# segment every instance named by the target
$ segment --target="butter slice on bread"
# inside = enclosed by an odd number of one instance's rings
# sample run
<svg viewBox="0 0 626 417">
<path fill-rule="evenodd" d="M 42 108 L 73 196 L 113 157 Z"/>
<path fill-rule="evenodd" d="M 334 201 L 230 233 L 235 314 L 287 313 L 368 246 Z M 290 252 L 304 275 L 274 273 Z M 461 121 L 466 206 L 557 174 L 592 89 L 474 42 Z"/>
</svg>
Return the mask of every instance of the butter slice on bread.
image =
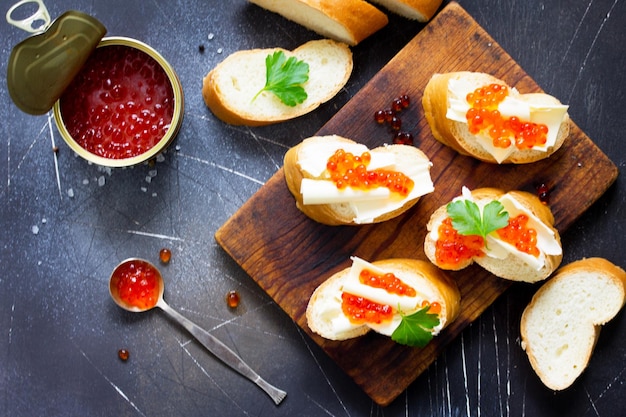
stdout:
<svg viewBox="0 0 626 417">
<path fill-rule="evenodd" d="M 561 267 L 549 281 L 542 285 L 524 311 L 521 318 L 521 346 L 526 351 L 531 365 L 543 383 L 550 389 L 561 390 L 568 388 L 578 378 L 588 365 L 602 326 L 614 317 L 626 303 L 626 271 L 602 258 L 586 258 Z"/>
<path fill-rule="evenodd" d="M 254 49 L 235 52 L 222 61 L 203 78 L 202 93 L 205 103 L 217 118 L 225 122 L 234 125 L 261 126 L 280 122 L 298 117 L 310 112 L 335 96 L 347 82 L 352 72 L 353 66 L 352 53 L 346 44 L 327 39 L 310 41 L 291 51 L 280 48 Z M 266 85 L 266 57 L 277 51 L 282 51 L 288 59 L 293 56 L 309 65 L 309 79 L 302 85 L 308 96 L 303 102 L 292 107 L 285 104 L 270 91 L 264 91 L 255 98 L 256 94 Z"/>
</svg>

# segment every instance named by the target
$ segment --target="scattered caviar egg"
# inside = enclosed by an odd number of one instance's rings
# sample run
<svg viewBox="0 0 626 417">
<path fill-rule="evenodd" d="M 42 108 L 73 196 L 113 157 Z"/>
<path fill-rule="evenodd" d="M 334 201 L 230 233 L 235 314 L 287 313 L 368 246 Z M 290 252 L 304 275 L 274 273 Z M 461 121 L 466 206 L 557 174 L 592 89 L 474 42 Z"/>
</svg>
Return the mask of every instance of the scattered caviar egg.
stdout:
<svg viewBox="0 0 626 417">
<path fill-rule="evenodd" d="M 394 135 L 393 142 L 395 144 L 411 145 L 414 143 L 414 139 L 412 134 L 408 132 L 404 131 L 399 131 Z"/>
<path fill-rule="evenodd" d="M 399 112 L 403 109 L 404 109 L 403 103 L 401 99 L 402 98 L 397 98 L 393 100 L 392 103 L 391 107 L 393 111 L 398 112 Z"/>
<path fill-rule="evenodd" d="M 168 264 L 170 262 L 172 254 L 171 252 L 172 251 L 167 248 L 162 248 L 159 252 L 159 257 L 160 261 L 164 264 Z"/>
<path fill-rule="evenodd" d="M 386 122 L 386 114 L 384 110 L 379 110 L 375 112 L 374 117 L 375 121 L 379 124 L 382 124 Z"/>
<path fill-rule="evenodd" d="M 546 205 L 549 204 L 550 191 L 549 187 L 545 183 L 541 183 L 536 187 L 537 195 L 539 199 L 542 203 Z"/>
<path fill-rule="evenodd" d="M 153 148 L 165 135 L 170 128 L 174 112 L 174 94 L 172 86 L 165 71 L 157 61 L 141 50 L 123 45 L 108 45 L 96 48 L 60 98 L 60 109 L 65 127 L 76 143 L 90 153 L 108 159 L 123 159 L 138 156 Z"/>
<path fill-rule="evenodd" d="M 403 109 L 405 109 L 409 107 L 410 103 L 410 97 L 406 94 L 404 94 L 399 97 L 399 99 Z"/>
<path fill-rule="evenodd" d="M 118 351 L 118 355 L 119 359 L 125 362 L 126 361 L 129 359 L 129 355 L 130 355 L 129 351 L 125 349 L 119 349 Z"/>
<path fill-rule="evenodd" d="M 226 300 L 228 307 L 232 308 L 236 308 L 239 304 L 241 300 L 240 301 L 240 296 L 238 292 L 234 290 L 232 290 L 227 293 Z"/>
<path fill-rule="evenodd" d="M 508 94 L 508 87 L 495 83 L 477 89 L 467 95 L 466 99 L 471 108 L 465 113 L 470 133 L 475 134 L 486 132 L 492 140 L 494 147 L 507 148 L 514 144 L 518 149 L 530 149 L 536 146 L 546 144 L 548 131 L 547 125 L 521 121 L 518 117 L 504 117 L 498 110 L 498 106 Z"/>
<path fill-rule="evenodd" d="M 402 126 L 402 122 L 400 118 L 396 116 L 393 116 L 390 122 L 390 126 L 393 131 L 398 131 L 400 130 Z"/>
</svg>

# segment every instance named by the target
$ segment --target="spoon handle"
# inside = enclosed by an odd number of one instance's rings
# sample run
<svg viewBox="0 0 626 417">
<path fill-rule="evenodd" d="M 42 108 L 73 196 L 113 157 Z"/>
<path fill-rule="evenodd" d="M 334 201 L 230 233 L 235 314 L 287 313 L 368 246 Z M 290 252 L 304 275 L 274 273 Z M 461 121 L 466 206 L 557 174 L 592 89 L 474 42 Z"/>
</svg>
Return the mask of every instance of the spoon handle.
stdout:
<svg viewBox="0 0 626 417">
<path fill-rule="evenodd" d="M 227 365 L 247 378 L 258 386 L 270 396 L 277 406 L 284 399 L 287 393 L 273 386 L 266 381 L 251 368 L 232 350 L 218 339 L 170 307 L 167 303 L 160 301 L 157 305 L 168 315 L 184 327 L 203 345 L 215 356 L 221 360 Z"/>
</svg>

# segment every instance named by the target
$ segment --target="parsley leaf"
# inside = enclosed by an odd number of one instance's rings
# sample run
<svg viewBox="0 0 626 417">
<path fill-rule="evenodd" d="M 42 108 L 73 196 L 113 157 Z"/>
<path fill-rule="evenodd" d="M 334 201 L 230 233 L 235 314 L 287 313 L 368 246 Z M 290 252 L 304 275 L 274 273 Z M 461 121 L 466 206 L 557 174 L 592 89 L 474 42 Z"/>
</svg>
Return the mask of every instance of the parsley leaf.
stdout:
<svg viewBox="0 0 626 417">
<path fill-rule="evenodd" d="M 483 208 L 482 214 L 477 204 L 470 200 L 459 200 L 447 204 L 447 212 L 452 221 L 452 225 L 457 232 L 462 235 L 476 235 L 485 238 L 490 233 L 496 230 L 508 226 L 509 214 L 504 210 L 504 206 L 497 200 L 492 201 Z"/>
<path fill-rule="evenodd" d="M 400 324 L 394 331 L 391 336 L 392 340 L 400 344 L 421 348 L 427 345 L 433 339 L 432 331 L 440 322 L 438 315 L 428 313 L 430 306 L 427 306 L 410 315 L 405 315 L 400 311 L 402 318 Z"/>
<path fill-rule="evenodd" d="M 301 84 L 305 83 L 309 77 L 309 64 L 292 56 L 287 59 L 285 55 L 282 51 L 277 51 L 266 56 L 266 84 L 253 98 L 253 100 L 264 91 L 269 91 L 275 94 L 282 102 L 288 106 L 293 107 L 303 102 L 308 96 Z"/>
</svg>

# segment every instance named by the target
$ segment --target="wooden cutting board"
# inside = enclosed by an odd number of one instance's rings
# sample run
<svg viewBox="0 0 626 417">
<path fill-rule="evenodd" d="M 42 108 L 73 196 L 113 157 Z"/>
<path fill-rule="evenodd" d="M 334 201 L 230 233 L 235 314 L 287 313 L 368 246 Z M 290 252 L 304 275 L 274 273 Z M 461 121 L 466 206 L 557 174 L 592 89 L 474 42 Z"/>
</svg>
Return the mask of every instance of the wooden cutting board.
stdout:
<svg viewBox="0 0 626 417">
<path fill-rule="evenodd" d="M 388 405 L 433 362 L 449 342 L 454 338 L 513 283 L 494 277 L 476 265 L 450 274 L 458 283 L 462 296 L 461 315 L 424 349 L 410 348 L 396 344 L 388 338 L 371 333 L 356 339 L 339 342 L 325 340 L 309 331 L 305 316 L 307 303 L 314 289 L 330 275 L 350 265 L 349 257 L 355 255 L 370 261 L 395 257 L 426 259 L 423 250 L 426 223 L 434 210 L 460 194 L 463 184 L 471 189 L 488 186 L 536 192 L 536 186 L 544 182 L 550 188 L 550 205 L 561 233 L 577 219 L 617 179 L 617 168 L 573 122 L 570 136 L 565 145 L 549 159 L 534 164 L 497 166 L 461 156 L 435 141 L 424 118 L 421 103 L 422 91 L 433 73 L 466 70 L 491 73 L 523 93 L 543 91 L 490 36 L 457 3 L 450 3 L 319 131 L 318 135 L 337 134 L 351 138 L 372 148 L 390 141 L 390 132 L 373 121 L 375 110 L 389 107 L 391 100 L 402 93 L 408 93 L 413 103 L 402 113 L 403 129 L 414 133 L 416 145 L 428 155 L 434 165 L 431 172 L 436 192 L 422 198 L 414 208 L 398 218 L 376 225 L 345 227 L 329 227 L 311 221 L 299 212 L 286 186 L 282 168 L 216 232 L 215 238 L 224 249 L 327 354 L 379 405 Z"/>
</svg>

